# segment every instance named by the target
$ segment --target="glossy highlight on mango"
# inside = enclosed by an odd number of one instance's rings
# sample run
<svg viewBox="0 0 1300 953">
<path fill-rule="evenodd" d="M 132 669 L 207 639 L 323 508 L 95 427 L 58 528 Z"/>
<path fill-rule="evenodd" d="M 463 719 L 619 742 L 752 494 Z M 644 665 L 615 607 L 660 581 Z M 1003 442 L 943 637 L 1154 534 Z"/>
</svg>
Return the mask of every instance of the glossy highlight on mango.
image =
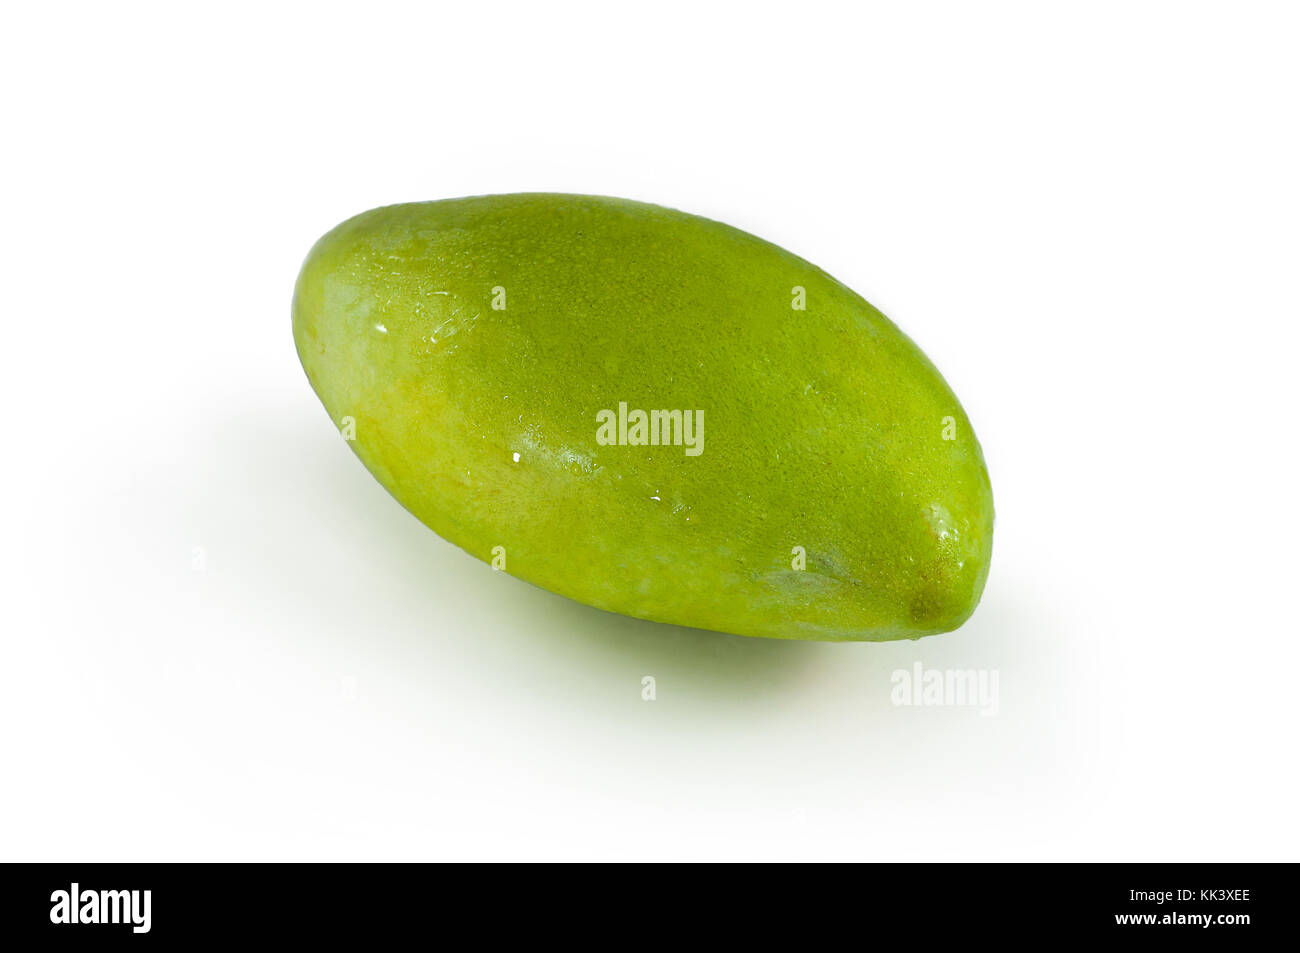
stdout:
<svg viewBox="0 0 1300 953">
<path fill-rule="evenodd" d="M 292 332 L 311 386 L 363 464 L 404 507 L 440 535 L 497 569 L 591 606 L 644 619 L 753 636 L 829 640 L 889 640 L 952 631 L 974 612 L 988 574 L 994 521 L 991 489 L 980 446 L 956 397 L 924 354 L 876 308 L 811 264 L 768 242 L 723 224 L 662 207 L 614 198 L 556 194 L 511 194 L 398 205 L 364 212 L 318 240 L 298 276 Z"/>
</svg>

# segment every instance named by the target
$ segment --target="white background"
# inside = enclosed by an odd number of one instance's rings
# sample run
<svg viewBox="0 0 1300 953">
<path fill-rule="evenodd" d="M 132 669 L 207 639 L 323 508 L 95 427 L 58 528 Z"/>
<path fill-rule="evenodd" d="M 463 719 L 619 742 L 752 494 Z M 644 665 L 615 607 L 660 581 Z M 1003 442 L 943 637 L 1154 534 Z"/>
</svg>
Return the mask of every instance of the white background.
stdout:
<svg viewBox="0 0 1300 953">
<path fill-rule="evenodd" d="M 3 95 L 3 632 L 0 640 L 0 858 L 50 860 L 376 858 L 1300 859 L 1297 825 L 1297 263 L 1300 259 L 1299 29 L 1294 6 L 1250 3 L 562 5 L 445 4 L 19 5 L 0 36 Z M 314 239 L 345 217 L 380 204 L 526 189 L 611 194 L 670 205 L 746 228 L 817 263 L 883 309 L 931 355 L 966 406 L 986 451 L 998 509 L 993 568 L 980 610 L 960 632 L 913 643 L 825 644 L 753 640 L 640 622 L 591 610 L 492 571 L 423 528 L 378 486 L 339 438 L 304 378 L 291 343 L 289 305 L 296 270 Z M 892 706 L 890 673 L 917 663 L 999 671 L 999 712 Z M 657 678 L 657 702 L 640 700 L 645 674 Z"/>
</svg>

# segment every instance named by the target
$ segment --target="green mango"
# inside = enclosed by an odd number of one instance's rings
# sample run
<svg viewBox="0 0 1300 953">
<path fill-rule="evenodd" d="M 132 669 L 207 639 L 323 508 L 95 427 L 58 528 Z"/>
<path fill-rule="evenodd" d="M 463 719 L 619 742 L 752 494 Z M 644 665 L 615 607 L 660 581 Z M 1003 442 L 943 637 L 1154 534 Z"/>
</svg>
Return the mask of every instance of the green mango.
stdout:
<svg viewBox="0 0 1300 953">
<path fill-rule="evenodd" d="M 994 505 L 982 451 L 955 395 L 921 351 L 873 306 L 809 262 L 739 229 L 666 208 L 614 198 L 556 194 L 512 194 L 390 206 L 363 213 L 331 230 L 312 248 L 295 286 L 292 330 L 310 384 L 365 466 L 400 503 L 438 534 L 499 569 L 582 603 L 639 618 L 753 636 L 829 640 L 888 640 L 951 631 L 970 617 L 981 595 L 990 561 Z"/>
</svg>

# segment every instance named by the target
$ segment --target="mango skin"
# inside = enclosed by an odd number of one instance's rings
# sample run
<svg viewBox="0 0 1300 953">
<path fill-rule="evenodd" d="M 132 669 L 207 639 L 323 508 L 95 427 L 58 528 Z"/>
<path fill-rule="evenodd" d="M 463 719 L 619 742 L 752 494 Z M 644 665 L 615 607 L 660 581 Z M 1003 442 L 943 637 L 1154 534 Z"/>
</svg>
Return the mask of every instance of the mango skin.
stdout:
<svg viewBox="0 0 1300 953">
<path fill-rule="evenodd" d="M 300 272 L 292 305 L 297 352 L 313 388 L 366 467 L 403 506 L 440 535 L 472 554 L 538 586 L 601 609 L 651 620 L 752 636 L 826 640 L 891 640 L 951 631 L 977 606 L 989 568 L 994 516 L 990 484 L 979 444 L 956 397 L 924 354 L 876 308 L 811 264 L 740 229 L 666 208 L 615 198 L 558 194 L 508 194 L 389 206 L 368 211 L 337 226 L 315 244 Z M 692 458 L 679 446 L 599 445 L 596 414 L 623 402 L 632 409 L 704 410 L 703 453 Z M 806 311 L 792 308 L 796 285 L 806 289 Z"/>
</svg>

